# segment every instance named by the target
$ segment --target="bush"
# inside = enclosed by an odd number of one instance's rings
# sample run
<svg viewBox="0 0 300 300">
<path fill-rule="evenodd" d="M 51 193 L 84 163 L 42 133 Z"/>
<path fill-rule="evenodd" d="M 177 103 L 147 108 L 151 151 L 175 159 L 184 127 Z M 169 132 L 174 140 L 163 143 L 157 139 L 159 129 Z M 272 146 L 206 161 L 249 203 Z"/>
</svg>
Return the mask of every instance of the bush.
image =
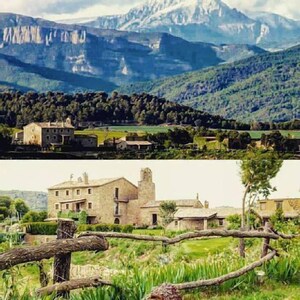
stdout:
<svg viewBox="0 0 300 300">
<path fill-rule="evenodd" d="M 23 217 L 21 221 L 23 223 L 43 222 L 47 217 L 47 212 L 45 211 L 38 212 L 32 211 L 28 211 Z"/>
<path fill-rule="evenodd" d="M 132 232 L 134 228 L 132 225 L 128 225 L 110 224 L 97 224 L 93 225 L 79 224 L 77 228 L 77 232 L 91 231 L 104 232 L 115 232 L 132 233 Z"/>
<path fill-rule="evenodd" d="M 57 223 L 49 222 L 34 222 L 32 223 L 28 223 L 24 224 L 26 228 L 26 232 L 31 234 L 34 235 L 56 235 L 57 233 Z"/>
<path fill-rule="evenodd" d="M 134 228 L 132 225 L 124 225 L 122 229 L 122 232 L 125 233 L 132 233 Z"/>
</svg>

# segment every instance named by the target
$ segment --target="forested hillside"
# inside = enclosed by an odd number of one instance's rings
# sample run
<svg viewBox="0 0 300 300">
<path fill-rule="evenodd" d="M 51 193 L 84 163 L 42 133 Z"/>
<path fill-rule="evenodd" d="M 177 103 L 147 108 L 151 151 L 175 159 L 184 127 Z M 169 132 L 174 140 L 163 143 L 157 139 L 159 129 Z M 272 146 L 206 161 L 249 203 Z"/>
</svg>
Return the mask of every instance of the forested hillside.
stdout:
<svg viewBox="0 0 300 300">
<path fill-rule="evenodd" d="M 203 110 L 213 114 L 219 114 L 227 118 L 232 118 L 245 121 L 262 121 L 266 122 L 273 121 L 278 122 L 291 120 L 295 118 L 300 118 L 300 103 L 299 99 L 300 95 L 300 45 L 285 51 L 262 55 L 246 59 L 235 63 L 224 65 L 161 80 L 131 85 L 121 88 L 120 91 L 125 93 L 141 92 L 145 92 L 174 101 L 181 104 L 188 105 L 194 108 Z"/>
<path fill-rule="evenodd" d="M 7 196 L 11 198 L 12 199 L 17 199 L 19 198 L 24 200 L 31 210 L 37 210 L 41 211 L 43 210 L 47 210 L 47 193 L 43 192 L 33 191 L 28 191 L 12 190 L 6 191 L 0 190 L 0 196 Z"/>
<path fill-rule="evenodd" d="M 213 128 L 244 129 L 249 129 L 249 125 L 243 124 L 234 120 L 227 120 L 219 116 L 214 116 L 207 113 L 184 106 L 146 94 L 128 96 L 115 93 L 110 97 L 105 92 L 68 95 L 68 94 L 49 92 L 45 94 L 41 94 L 30 92 L 23 94 L 19 92 L 4 92 L 0 94 L 0 113 L 1 121 L 11 127 L 20 127 L 34 121 L 61 121 L 70 116 L 75 124 L 82 121 L 98 121 L 109 124 L 134 122 L 133 123 L 158 125 L 163 123 L 184 124 L 202 126 Z"/>
</svg>

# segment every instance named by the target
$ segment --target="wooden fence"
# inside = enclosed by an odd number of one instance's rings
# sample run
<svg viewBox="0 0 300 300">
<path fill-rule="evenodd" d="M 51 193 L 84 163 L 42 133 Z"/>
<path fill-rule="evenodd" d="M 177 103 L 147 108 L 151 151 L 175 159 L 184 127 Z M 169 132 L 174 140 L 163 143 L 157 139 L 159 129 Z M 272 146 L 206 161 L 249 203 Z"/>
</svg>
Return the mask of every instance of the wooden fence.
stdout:
<svg viewBox="0 0 300 300">
<path fill-rule="evenodd" d="M 195 289 L 200 287 L 218 285 L 228 280 L 239 277 L 264 264 L 279 255 L 277 250 L 270 247 L 270 240 L 287 239 L 292 239 L 299 236 L 281 234 L 272 229 L 269 223 L 266 224 L 263 231 L 216 230 L 206 230 L 187 233 L 179 235 L 173 238 L 158 236 L 139 235 L 113 232 L 89 232 L 81 233 L 78 237 L 74 238 L 76 227 L 72 220 L 60 219 L 58 222 L 57 240 L 38 246 L 16 248 L 0 254 L 0 270 L 8 269 L 19 264 L 36 261 L 39 262 L 41 283 L 42 287 L 37 290 L 37 295 L 45 295 L 54 294 L 58 297 L 68 298 L 70 291 L 77 289 L 107 285 L 113 285 L 110 281 L 104 280 L 99 276 L 79 279 L 70 279 L 71 253 L 79 251 L 106 251 L 109 247 L 107 238 L 114 238 L 156 242 L 161 242 L 163 247 L 176 244 L 186 240 L 213 237 L 255 238 L 262 238 L 263 242 L 261 255 L 261 259 L 236 271 L 213 279 L 201 280 L 178 284 L 164 284 L 154 289 L 147 299 L 178 300 L 183 299 L 178 291 Z M 48 286 L 48 280 L 45 279 L 45 275 L 41 261 L 54 257 L 53 276 L 53 284 Z"/>
</svg>

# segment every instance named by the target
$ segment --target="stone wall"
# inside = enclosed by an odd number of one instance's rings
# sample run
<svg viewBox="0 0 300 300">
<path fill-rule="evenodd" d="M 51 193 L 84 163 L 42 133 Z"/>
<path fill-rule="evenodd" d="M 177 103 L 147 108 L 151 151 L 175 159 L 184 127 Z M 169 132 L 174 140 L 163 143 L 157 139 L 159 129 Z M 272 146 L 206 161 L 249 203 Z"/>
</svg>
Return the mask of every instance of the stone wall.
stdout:
<svg viewBox="0 0 300 300">
<path fill-rule="evenodd" d="M 32 235 L 27 233 L 24 238 L 24 242 L 29 245 L 36 245 L 45 243 L 56 240 L 56 235 Z"/>
</svg>

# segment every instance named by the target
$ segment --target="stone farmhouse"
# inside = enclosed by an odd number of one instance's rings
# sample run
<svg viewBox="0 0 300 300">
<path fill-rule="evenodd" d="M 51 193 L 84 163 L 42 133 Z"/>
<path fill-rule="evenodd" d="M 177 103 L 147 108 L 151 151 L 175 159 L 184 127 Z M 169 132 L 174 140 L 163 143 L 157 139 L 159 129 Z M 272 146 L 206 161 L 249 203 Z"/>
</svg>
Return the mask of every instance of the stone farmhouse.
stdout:
<svg viewBox="0 0 300 300">
<path fill-rule="evenodd" d="M 291 198 L 287 199 L 271 199 L 259 200 L 258 203 L 256 210 L 255 210 L 259 217 L 262 219 L 263 223 L 267 222 L 270 218 L 273 214 L 274 215 L 277 209 L 282 209 L 285 219 L 292 219 L 296 218 L 300 216 L 300 198 Z"/>
<path fill-rule="evenodd" d="M 15 141 L 20 141 L 25 145 L 38 145 L 43 148 L 56 147 L 73 144 L 78 145 L 82 147 L 89 148 L 94 148 L 98 146 L 98 141 L 97 136 L 91 135 L 81 135 L 75 134 L 75 129 L 71 122 L 70 117 L 64 122 L 34 122 L 27 125 L 23 127 L 23 131 L 16 133 Z"/>
<path fill-rule="evenodd" d="M 88 216 L 88 223 L 93 224 L 99 223 L 120 224 L 130 224 L 138 226 L 144 225 L 151 226 L 160 225 L 159 206 L 162 201 L 157 201 L 155 193 L 155 185 L 152 180 L 152 171 L 148 168 L 140 170 L 140 180 L 137 186 L 123 177 L 93 180 L 89 179 L 88 174 L 84 173 L 78 180 L 69 179 L 71 180 L 53 186 L 48 189 L 48 214 L 49 218 L 55 218 L 61 213 L 67 214 L 69 212 L 73 212 L 74 219 L 79 217 L 75 215 L 84 210 Z M 189 209 L 204 208 L 198 198 L 190 200 L 175 200 L 179 209 Z"/>
</svg>

